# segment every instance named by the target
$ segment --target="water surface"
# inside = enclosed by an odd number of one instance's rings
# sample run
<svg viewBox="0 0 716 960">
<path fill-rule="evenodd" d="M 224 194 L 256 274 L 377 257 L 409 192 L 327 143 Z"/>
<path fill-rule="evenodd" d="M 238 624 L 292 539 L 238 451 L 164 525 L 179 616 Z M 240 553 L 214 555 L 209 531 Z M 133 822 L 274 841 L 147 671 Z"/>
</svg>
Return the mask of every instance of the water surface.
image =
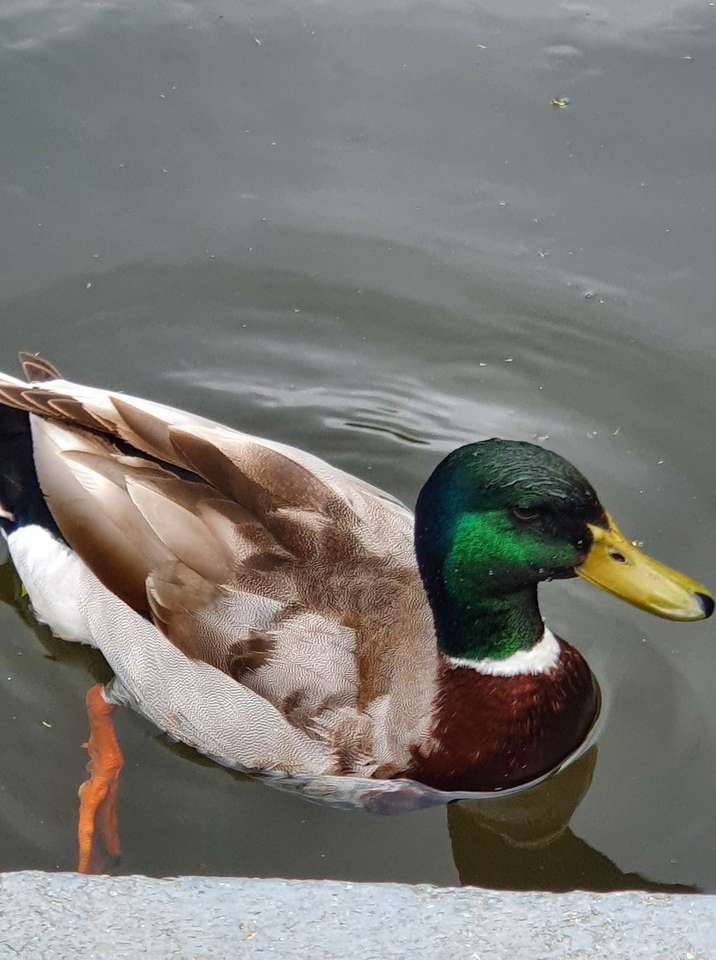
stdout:
<svg viewBox="0 0 716 960">
<path fill-rule="evenodd" d="M 715 585 L 713 255 L 716 8 L 707 2 L 632 3 L 418 2 L 112 2 L 17 0 L 0 9 L 0 245 L 0 369 L 13 370 L 17 349 L 41 350 L 72 377 L 146 395 L 310 450 L 411 502 L 439 457 L 459 443 L 495 435 L 544 442 L 587 473 L 623 529 L 667 562 Z M 383 817 L 314 805 L 208 764 L 126 711 L 116 717 L 126 760 L 119 805 L 125 853 L 117 872 L 310 876 L 547 888 L 685 885 L 716 891 L 714 627 L 660 622 L 575 582 L 545 587 L 542 602 L 552 627 L 584 651 L 605 693 L 605 723 L 597 748 L 561 778 L 520 799 Z M 108 673 L 99 655 L 61 643 L 23 617 L 23 602 L 0 606 L 0 869 L 73 867 L 76 788 L 83 774 L 84 690 Z M 8 568 L 2 573 L 2 596 L 12 601 L 18 588 Z"/>
</svg>

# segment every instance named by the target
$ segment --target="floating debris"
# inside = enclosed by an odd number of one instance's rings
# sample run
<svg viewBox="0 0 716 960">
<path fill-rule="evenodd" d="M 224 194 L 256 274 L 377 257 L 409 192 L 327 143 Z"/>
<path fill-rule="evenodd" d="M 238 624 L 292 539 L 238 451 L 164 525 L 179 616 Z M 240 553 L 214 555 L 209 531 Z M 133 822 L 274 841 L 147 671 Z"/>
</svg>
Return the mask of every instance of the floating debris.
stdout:
<svg viewBox="0 0 716 960">
<path fill-rule="evenodd" d="M 563 109 L 569 105 L 570 101 L 569 97 L 558 97 L 551 100 L 551 105 L 556 108 Z"/>
<path fill-rule="evenodd" d="M 593 290 L 589 290 L 584 293 L 584 299 L 589 300 L 593 299 L 595 295 L 594 291 Z"/>
<path fill-rule="evenodd" d="M 52 724 L 44 720 L 41 721 L 43 727 L 50 729 L 52 729 Z"/>
</svg>

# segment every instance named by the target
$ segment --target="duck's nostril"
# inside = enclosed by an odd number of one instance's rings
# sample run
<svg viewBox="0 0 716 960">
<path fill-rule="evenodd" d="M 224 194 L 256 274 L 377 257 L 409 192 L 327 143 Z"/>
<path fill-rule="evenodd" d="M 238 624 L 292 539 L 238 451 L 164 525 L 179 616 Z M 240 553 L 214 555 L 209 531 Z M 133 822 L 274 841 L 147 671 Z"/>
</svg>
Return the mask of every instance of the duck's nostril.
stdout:
<svg viewBox="0 0 716 960">
<path fill-rule="evenodd" d="M 715 606 L 715 602 L 713 598 L 707 594 L 697 592 L 696 595 L 704 612 L 705 618 L 709 618 L 713 614 Z"/>
<path fill-rule="evenodd" d="M 616 551 L 610 551 L 609 555 L 611 559 L 615 560 L 617 562 L 621 563 L 625 563 L 626 559 L 624 555 Z"/>
</svg>

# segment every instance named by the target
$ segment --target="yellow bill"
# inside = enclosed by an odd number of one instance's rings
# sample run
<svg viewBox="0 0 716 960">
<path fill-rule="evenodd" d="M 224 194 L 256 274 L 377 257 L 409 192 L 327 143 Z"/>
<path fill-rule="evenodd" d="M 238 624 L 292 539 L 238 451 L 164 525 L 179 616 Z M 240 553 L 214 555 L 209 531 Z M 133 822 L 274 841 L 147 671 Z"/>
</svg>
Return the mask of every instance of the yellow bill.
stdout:
<svg viewBox="0 0 716 960">
<path fill-rule="evenodd" d="M 611 518 L 607 516 L 608 524 L 607 528 L 590 524 L 593 542 L 584 562 L 576 569 L 576 573 L 588 582 L 609 592 L 644 610 L 670 620 L 693 621 L 706 619 L 714 610 L 714 596 L 705 586 L 647 556 L 625 538 Z"/>
</svg>

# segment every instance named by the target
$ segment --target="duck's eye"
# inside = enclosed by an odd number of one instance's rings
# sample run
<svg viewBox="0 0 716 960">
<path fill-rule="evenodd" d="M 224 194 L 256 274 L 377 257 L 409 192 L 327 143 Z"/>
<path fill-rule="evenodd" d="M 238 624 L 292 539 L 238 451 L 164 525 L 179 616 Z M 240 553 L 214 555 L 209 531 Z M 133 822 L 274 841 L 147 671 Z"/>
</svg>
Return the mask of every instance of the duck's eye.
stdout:
<svg viewBox="0 0 716 960">
<path fill-rule="evenodd" d="M 534 508 L 517 506 L 511 509 L 512 515 L 519 521 L 524 523 L 532 521 L 538 518 L 539 514 Z"/>
</svg>

